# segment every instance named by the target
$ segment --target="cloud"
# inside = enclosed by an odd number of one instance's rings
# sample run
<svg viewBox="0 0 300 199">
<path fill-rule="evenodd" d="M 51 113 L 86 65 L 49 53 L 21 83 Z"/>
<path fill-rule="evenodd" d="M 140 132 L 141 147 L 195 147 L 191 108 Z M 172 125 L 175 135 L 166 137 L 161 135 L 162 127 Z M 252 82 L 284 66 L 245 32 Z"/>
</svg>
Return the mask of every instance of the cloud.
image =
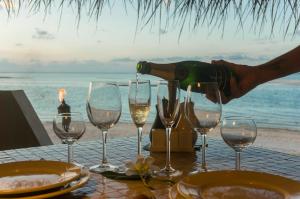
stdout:
<svg viewBox="0 0 300 199">
<path fill-rule="evenodd" d="M 222 55 L 215 55 L 210 58 L 213 60 L 224 60 L 227 58 Z"/>
<path fill-rule="evenodd" d="M 270 36 L 269 37 L 265 36 L 265 37 L 258 38 L 253 40 L 254 42 L 260 45 L 264 45 L 264 46 L 268 45 L 272 45 L 280 43 L 278 42 L 280 41 L 273 38 Z"/>
<path fill-rule="evenodd" d="M 31 37 L 34 39 L 46 40 L 50 40 L 55 39 L 54 35 L 45 30 L 43 30 L 36 28 L 35 30 L 35 34 Z"/>
<path fill-rule="evenodd" d="M 167 32 L 167 30 L 165 29 L 160 29 L 159 32 L 161 34 L 166 34 Z"/>
<path fill-rule="evenodd" d="M 156 62 L 175 62 L 187 60 L 202 60 L 203 58 L 204 57 L 196 56 L 191 56 L 193 57 L 185 56 L 187 57 L 179 56 L 174 56 L 170 57 L 160 57 L 150 58 L 149 61 Z"/>
<path fill-rule="evenodd" d="M 224 60 L 236 63 L 244 64 L 249 65 L 253 64 L 257 64 L 265 62 L 271 59 L 271 57 L 269 56 L 264 55 L 254 56 L 250 56 L 243 53 L 233 53 L 231 54 L 220 55 L 216 55 L 209 57 L 205 57 L 208 58 L 210 60 Z"/>
<path fill-rule="evenodd" d="M 98 28 L 97 31 L 104 32 L 109 32 L 108 29 L 100 28 Z"/>
<path fill-rule="evenodd" d="M 81 60 L 59 61 L 53 61 L 46 63 L 41 60 L 37 59 L 33 59 L 28 61 L 27 63 L 23 62 L 19 63 L 15 63 L 12 61 L 5 59 L 0 60 L 0 72 L 85 72 L 108 73 L 134 73 L 136 69 L 135 70 L 135 65 L 131 64 L 134 62 L 116 62 L 114 61 L 102 62 L 95 60 Z"/>
<path fill-rule="evenodd" d="M 137 61 L 128 57 L 124 57 L 126 58 L 115 58 L 110 61 L 112 62 L 135 62 Z"/>
<path fill-rule="evenodd" d="M 229 54 L 216 55 L 206 56 L 183 56 L 163 57 L 158 57 L 146 59 L 153 62 L 164 63 L 176 62 L 188 60 L 202 61 L 205 62 L 211 62 L 211 60 L 224 60 L 236 63 L 246 64 L 248 65 L 262 63 L 268 60 L 270 60 L 270 57 L 265 55 L 255 56 L 250 56 L 243 53 L 233 53 Z"/>
<path fill-rule="evenodd" d="M 96 60 L 81 60 L 59 61 L 44 62 L 44 61 L 38 59 L 34 59 L 24 62 L 16 63 L 7 59 L 0 59 L 0 72 L 84 72 L 107 73 L 135 73 L 135 65 L 138 60 L 133 58 L 127 57 L 122 57 L 120 58 L 115 58 L 109 61 L 103 62 Z M 189 60 L 201 61 L 210 63 L 212 59 L 213 60 L 217 60 L 221 59 L 232 62 L 241 64 L 252 65 L 260 64 L 265 62 L 271 59 L 271 57 L 263 55 L 259 56 L 251 56 L 241 53 L 230 53 L 232 54 L 227 54 L 207 56 L 185 56 L 162 57 L 147 58 L 144 60 L 160 63 L 168 63 Z"/>
<path fill-rule="evenodd" d="M 291 31 L 286 35 L 286 38 L 292 38 L 290 39 L 298 38 L 300 35 L 300 29 L 296 29 L 298 30 L 295 30 L 295 32 Z"/>
<path fill-rule="evenodd" d="M 295 36 L 300 36 L 300 29 L 299 29 L 295 31 Z"/>
</svg>

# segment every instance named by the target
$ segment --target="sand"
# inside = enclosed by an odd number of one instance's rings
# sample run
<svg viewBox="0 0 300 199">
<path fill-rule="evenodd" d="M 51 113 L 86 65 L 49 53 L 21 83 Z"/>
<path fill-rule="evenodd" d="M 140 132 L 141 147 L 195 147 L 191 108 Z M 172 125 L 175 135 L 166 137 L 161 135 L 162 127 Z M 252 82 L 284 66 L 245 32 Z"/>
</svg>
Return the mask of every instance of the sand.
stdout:
<svg viewBox="0 0 300 199">
<path fill-rule="evenodd" d="M 284 129 L 262 128 L 258 128 L 258 134 L 254 144 L 256 146 L 273 150 L 286 153 L 300 155 L 300 131 L 293 131 Z M 134 124 L 126 123 L 121 123 L 121 122 L 109 130 L 109 140 L 118 137 L 123 137 L 136 136 L 136 128 Z M 80 141 L 94 140 L 101 139 L 101 135 L 100 131 L 89 123 L 86 123 L 87 128 L 85 133 Z M 60 141 L 54 133 L 52 129 L 52 122 L 45 122 L 44 125 L 53 143 L 60 143 Z M 217 128 L 208 134 L 208 138 L 222 139 L 220 135 L 220 130 L 221 129 Z M 149 136 L 147 135 L 151 128 L 151 124 L 146 124 L 144 127 L 144 136 Z"/>
</svg>

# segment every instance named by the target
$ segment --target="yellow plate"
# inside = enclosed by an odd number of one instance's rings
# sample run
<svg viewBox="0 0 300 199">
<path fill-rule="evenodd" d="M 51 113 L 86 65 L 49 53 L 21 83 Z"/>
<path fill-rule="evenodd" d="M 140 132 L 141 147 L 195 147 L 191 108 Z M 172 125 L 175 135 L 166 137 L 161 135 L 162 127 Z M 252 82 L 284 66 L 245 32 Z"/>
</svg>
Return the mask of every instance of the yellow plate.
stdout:
<svg viewBox="0 0 300 199">
<path fill-rule="evenodd" d="M 193 175 L 186 177 L 177 184 L 177 190 L 183 197 L 188 198 L 201 198 L 205 199 L 210 198 L 219 199 L 217 198 L 228 199 L 253 199 L 251 198 L 260 199 L 268 199 L 270 198 L 275 199 L 300 198 L 300 183 L 296 181 L 280 176 L 260 172 L 248 171 L 213 171 L 209 172 L 205 172 Z"/>
<path fill-rule="evenodd" d="M 31 192 L 41 191 L 55 188 L 63 186 L 72 181 L 80 177 L 81 172 L 81 168 L 77 166 L 63 162 L 55 161 L 48 161 L 43 160 L 39 161 L 25 161 L 0 164 L 0 197 L 2 195 L 19 194 Z"/>
<path fill-rule="evenodd" d="M 169 198 L 172 199 L 186 199 L 184 197 L 179 194 L 177 190 L 177 186 L 175 184 L 174 186 L 170 188 L 169 193 Z"/>
<path fill-rule="evenodd" d="M 65 194 L 66 194 L 83 186 L 88 180 L 90 175 L 88 171 L 82 173 L 78 181 L 72 182 L 70 184 L 67 188 L 63 188 L 55 191 L 52 191 L 41 194 L 35 195 L 31 195 L 19 197 L 13 197 L 16 199 L 41 199 L 50 198 L 58 196 Z M 6 198 L 1 198 L 1 196 L 0 195 L 0 199 L 8 199 Z"/>
</svg>

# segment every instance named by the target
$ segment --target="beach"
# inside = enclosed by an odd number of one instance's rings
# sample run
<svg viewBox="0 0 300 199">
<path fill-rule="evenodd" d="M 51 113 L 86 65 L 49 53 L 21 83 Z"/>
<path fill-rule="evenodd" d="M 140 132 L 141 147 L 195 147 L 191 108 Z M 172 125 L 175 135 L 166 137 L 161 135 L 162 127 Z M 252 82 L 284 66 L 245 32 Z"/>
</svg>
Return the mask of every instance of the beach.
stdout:
<svg viewBox="0 0 300 199">
<path fill-rule="evenodd" d="M 300 155 L 300 132 L 291 130 L 275 128 L 258 128 L 257 137 L 253 145 L 254 146 L 269 149 L 280 152 L 291 154 Z M 137 135 L 136 128 L 133 123 L 120 122 L 110 129 L 109 128 L 108 139 L 112 139 L 120 137 L 128 137 Z M 95 127 L 89 123 L 86 123 L 86 131 L 82 137 L 79 141 L 81 142 L 91 140 L 101 140 L 101 135 L 100 130 Z M 53 143 L 60 143 L 59 139 L 54 133 L 52 129 L 52 122 L 43 122 L 44 125 Z M 219 127 L 218 127 L 208 134 L 208 143 L 210 139 L 222 139 Z M 144 136 L 148 136 L 152 124 L 147 123 L 144 127 Z"/>
</svg>

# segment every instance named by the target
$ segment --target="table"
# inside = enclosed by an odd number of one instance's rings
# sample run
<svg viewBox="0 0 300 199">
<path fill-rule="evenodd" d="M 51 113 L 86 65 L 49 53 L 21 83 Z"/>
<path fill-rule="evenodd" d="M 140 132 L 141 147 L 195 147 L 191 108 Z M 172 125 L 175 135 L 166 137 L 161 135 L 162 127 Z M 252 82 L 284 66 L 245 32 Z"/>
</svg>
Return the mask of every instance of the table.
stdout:
<svg viewBox="0 0 300 199">
<path fill-rule="evenodd" d="M 242 153 L 241 160 L 241 168 L 250 170 L 263 171 L 288 177 L 300 181 L 300 156 L 283 153 L 256 147 L 250 147 Z M 134 196 L 147 191 L 140 181 L 119 181 L 108 179 L 98 174 L 92 174 L 90 180 L 84 187 L 65 195 L 59 198 L 116 198 L 120 199 L 131 198 Z M 60 145 L 54 145 L 30 148 L 0 151 L 0 163 L 28 160 L 38 160 L 42 158 L 48 160 L 57 160 L 66 161 L 66 156 L 67 150 L 66 145 L 58 144 Z M 208 139 L 209 146 L 207 152 L 207 158 L 208 168 L 213 170 L 228 169 L 233 169 L 235 165 L 235 157 L 234 151 L 230 148 L 220 139 Z M 124 160 L 135 159 L 137 148 L 137 140 L 134 136 L 127 138 L 119 138 L 108 140 L 107 150 L 108 156 L 110 162 L 118 165 L 123 164 Z M 91 166 L 99 163 L 101 155 L 101 149 L 102 145 L 100 141 L 85 141 L 74 145 L 74 159 L 78 162 L 87 166 Z M 198 151 L 194 153 L 172 153 L 172 165 L 176 168 L 187 172 L 201 162 L 201 155 Z M 151 155 L 157 160 L 156 164 L 163 167 L 165 155 L 164 153 L 152 153 Z M 143 140 L 144 145 L 148 143 L 149 139 L 145 136 Z M 149 151 L 143 151 L 143 155 L 150 155 Z M 167 196 L 163 196 L 160 198 L 167 198 Z"/>
</svg>

